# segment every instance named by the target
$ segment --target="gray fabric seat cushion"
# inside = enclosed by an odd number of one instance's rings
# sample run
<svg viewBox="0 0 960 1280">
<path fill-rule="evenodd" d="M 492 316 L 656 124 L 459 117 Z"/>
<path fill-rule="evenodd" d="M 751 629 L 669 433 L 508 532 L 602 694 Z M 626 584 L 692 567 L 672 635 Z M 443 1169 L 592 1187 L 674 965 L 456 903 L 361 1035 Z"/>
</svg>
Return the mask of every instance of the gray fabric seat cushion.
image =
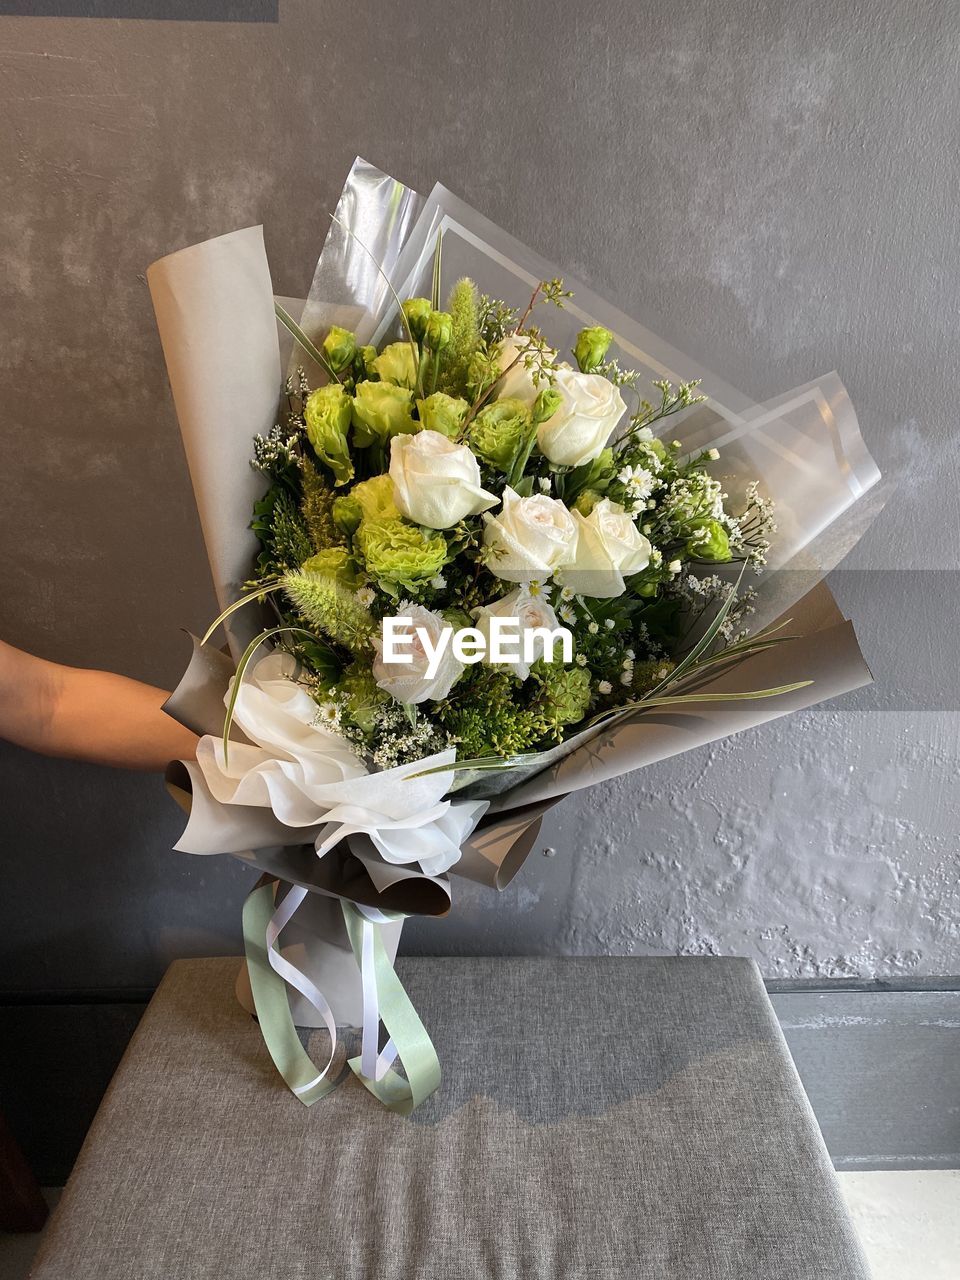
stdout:
<svg viewBox="0 0 960 1280">
<path fill-rule="evenodd" d="M 297 1102 L 274 1073 L 255 1024 L 233 999 L 236 959 L 181 961 L 172 965 L 140 1025 L 92 1128 L 33 1273 L 35 1280 L 231 1279 L 523 1280 L 626 1277 L 660 1280 L 861 1280 L 869 1275 L 843 1205 L 825 1148 L 754 965 L 737 959 L 406 959 L 397 967 L 439 1050 L 445 1073 L 441 1092 L 407 1120 L 386 1113 L 353 1078 L 309 1111 Z"/>
</svg>

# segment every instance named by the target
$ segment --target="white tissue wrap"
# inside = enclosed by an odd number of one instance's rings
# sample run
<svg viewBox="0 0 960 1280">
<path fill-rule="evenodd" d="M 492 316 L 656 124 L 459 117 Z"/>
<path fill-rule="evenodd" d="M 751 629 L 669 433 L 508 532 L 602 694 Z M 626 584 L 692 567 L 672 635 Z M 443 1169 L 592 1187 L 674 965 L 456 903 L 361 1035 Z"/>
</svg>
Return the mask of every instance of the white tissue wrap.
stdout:
<svg viewBox="0 0 960 1280">
<path fill-rule="evenodd" d="M 320 857 L 349 835 L 366 834 L 384 861 L 398 865 L 418 864 L 426 875 L 441 875 L 460 859 L 461 849 L 488 805 L 483 801 L 451 801 L 443 798 L 453 782 L 453 770 L 418 774 L 456 761 L 453 749 L 410 764 L 371 774 L 342 736 L 317 722 L 317 703 L 292 678 L 296 664 L 290 655 L 273 651 L 246 671 L 234 707 L 234 722 L 250 742 L 230 742 L 226 753 L 221 737 L 202 736 L 196 757 L 205 785 L 216 805 L 270 810 L 281 826 L 301 833 L 299 839 L 313 842 Z M 192 838 L 189 824 L 176 848 L 189 852 L 207 852 L 208 839 Z M 223 814 L 224 825 L 232 821 L 230 815 Z"/>
</svg>

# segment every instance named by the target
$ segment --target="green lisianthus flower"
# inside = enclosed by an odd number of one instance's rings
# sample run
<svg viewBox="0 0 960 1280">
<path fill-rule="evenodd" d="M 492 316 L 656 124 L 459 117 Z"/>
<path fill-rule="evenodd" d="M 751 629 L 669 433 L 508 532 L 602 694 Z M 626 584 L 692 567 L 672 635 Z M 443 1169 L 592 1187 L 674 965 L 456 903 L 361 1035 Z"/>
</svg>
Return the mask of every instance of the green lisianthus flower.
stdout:
<svg viewBox="0 0 960 1280">
<path fill-rule="evenodd" d="M 427 345 L 435 352 L 443 350 L 450 344 L 453 334 L 453 318 L 448 312 L 432 311 L 426 324 L 424 336 Z"/>
<path fill-rule="evenodd" d="M 722 562 L 730 560 L 730 548 L 728 532 L 716 519 L 708 519 L 694 524 L 691 528 L 686 546 L 687 554 L 695 559 L 714 562 Z"/>
<path fill-rule="evenodd" d="M 356 565 L 345 548 L 329 548 L 316 553 L 305 561 L 300 567 L 303 572 L 319 574 L 332 578 L 342 586 L 353 589 L 359 585 L 359 577 Z"/>
<path fill-rule="evenodd" d="M 574 356 L 582 373 L 592 373 L 603 361 L 613 339 L 613 334 L 603 326 L 592 326 L 582 329 L 578 334 L 574 349 Z"/>
<path fill-rule="evenodd" d="M 439 574 L 447 558 L 447 545 L 443 536 L 396 518 L 382 517 L 363 520 L 355 535 L 354 549 L 364 561 L 367 572 L 388 594 L 397 594 L 401 587 L 413 593 Z"/>
<path fill-rule="evenodd" d="M 333 502 L 331 512 L 333 522 L 337 529 L 348 536 L 354 534 L 364 516 L 360 504 L 352 494 L 347 494 L 336 498 Z"/>
<path fill-rule="evenodd" d="M 405 388 L 414 389 L 417 382 L 417 361 L 414 349 L 408 341 L 399 341 L 386 346 L 372 363 L 381 381 L 392 383 Z"/>
<path fill-rule="evenodd" d="M 368 381 L 358 384 L 353 403 L 354 440 L 360 448 L 377 442 L 384 443 L 393 436 L 399 434 L 412 434 L 419 430 L 419 425 L 412 416 L 413 394 L 411 390 L 388 381 L 375 382 Z"/>
<path fill-rule="evenodd" d="M 357 377 L 363 377 L 367 379 L 376 379 L 377 375 L 374 363 L 377 357 L 376 347 L 371 345 L 359 346 L 356 353 L 355 362 Z"/>
<path fill-rule="evenodd" d="M 601 500 L 602 496 L 599 492 L 593 489 L 585 489 L 578 496 L 572 508 L 584 516 L 589 516 L 597 502 Z"/>
<path fill-rule="evenodd" d="M 531 425 L 529 408 L 520 399 L 504 398 L 488 405 L 479 412 L 470 427 L 469 434 L 470 445 L 475 453 L 485 461 L 503 471 L 507 471 L 516 457 Z"/>
<path fill-rule="evenodd" d="M 532 408 L 532 422 L 538 425 L 548 420 L 556 413 L 563 401 L 562 393 L 556 387 L 544 387 L 537 395 Z"/>
<path fill-rule="evenodd" d="M 358 483 L 349 494 L 359 503 L 363 518 L 375 519 L 380 518 L 399 518 L 400 513 L 395 504 L 393 481 L 387 472 Z"/>
<path fill-rule="evenodd" d="M 419 342 L 423 339 L 426 327 L 432 312 L 432 305 L 429 299 L 416 297 L 405 300 L 401 305 L 408 326 L 414 338 Z"/>
<path fill-rule="evenodd" d="M 332 369 L 338 373 L 353 361 L 357 348 L 356 338 L 354 333 L 339 326 L 333 325 L 323 340 L 322 347 L 323 353 Z"/>
<path fill-rule="evenodd" d="M 351 420 L 352 400 L 338 383 L 331 383 L 312 391 L 306 402 L 304 413 L 307 435 L 316 456 L 333 471 L 336 486 L 348 483 L 353 477 L 354 472 L 347 441 L 347 434 Z"/>
<path fill-rule="evenodd" d="M 438 391 L 426 398 L 417 401 L 418 410 L 421 423 L 424 429 L 437 432 L 451 439 L 456 439 L 470 406 L 465 399 L 450 396 Z"/>
</svg>

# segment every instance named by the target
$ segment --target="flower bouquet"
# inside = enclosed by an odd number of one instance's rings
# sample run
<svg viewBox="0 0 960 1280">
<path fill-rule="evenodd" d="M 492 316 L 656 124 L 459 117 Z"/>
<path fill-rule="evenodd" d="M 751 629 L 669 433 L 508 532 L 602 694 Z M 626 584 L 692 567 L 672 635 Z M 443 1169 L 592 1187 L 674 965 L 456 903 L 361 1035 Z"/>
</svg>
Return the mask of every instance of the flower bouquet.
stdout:
<svg viewBox="0 0 960 1280">
<path fill-rule="evenodd" d="M 758 407 L 704 372 L 439 188 L 427 200 L 358 159 L 347 181 L 306 302 L 274 299 L 258 227 L 185 249 L 153 265 L 149 279 L 221 609 L 166 709 L 202 735 L 195 762 L 172 764 L 167 781 L 190 815 L 178 848 L 197 854 L 230 853 L 264 872 L 243 913 L 249 999 L 278 1070 L 308 1105 L 333 1088 L 337 1024 L 363 1028 L 353 1072 L 385 1105 L 406 1114 L 439 1085 L 437 1056 L 392 967 L 403 917 L 448 911 L 453 874 L 503 889 L 535 843 L 543 813 L 566 794 L 855 687 L 870 679 L 852 632 L 819 579 L 848 549 L 877 505 L 862 499 L 879 478 L 835 375 Z M 330 1060 L 318 1068 L 299 1043 L 297 1024 L 328 1027 Z M 211 643 L 222 623 L 229 652 Z"/>
</svg>

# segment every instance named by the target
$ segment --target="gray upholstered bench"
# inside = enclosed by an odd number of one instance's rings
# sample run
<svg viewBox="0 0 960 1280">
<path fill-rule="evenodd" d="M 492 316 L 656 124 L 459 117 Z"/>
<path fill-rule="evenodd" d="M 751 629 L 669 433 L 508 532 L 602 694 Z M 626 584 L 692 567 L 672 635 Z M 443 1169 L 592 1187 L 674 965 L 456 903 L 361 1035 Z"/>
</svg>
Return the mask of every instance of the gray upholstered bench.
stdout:
<svg viewBox="0 0 960 1280">
<path fill-rule="evenodd" d="M 307 1280 L 426 1280 L 564 1278 L 679 1280 L 861 1280 L 869 1274 L 839 1196 L 830 1162 L 754 966 L 734 959 L 407 959 L 398 969 L 438 1047 L 446 1073 L 441 1092 L 407 1120 L 388 1114 L 352 1079 L 309 1111 L 297 1102 L 274 1073 L 255 1025 L 233 999 L 236 959 L 175 962 L 151 1003 L 99 1111 L 35 1266 L 34 1280 Z"/>
</svg>

